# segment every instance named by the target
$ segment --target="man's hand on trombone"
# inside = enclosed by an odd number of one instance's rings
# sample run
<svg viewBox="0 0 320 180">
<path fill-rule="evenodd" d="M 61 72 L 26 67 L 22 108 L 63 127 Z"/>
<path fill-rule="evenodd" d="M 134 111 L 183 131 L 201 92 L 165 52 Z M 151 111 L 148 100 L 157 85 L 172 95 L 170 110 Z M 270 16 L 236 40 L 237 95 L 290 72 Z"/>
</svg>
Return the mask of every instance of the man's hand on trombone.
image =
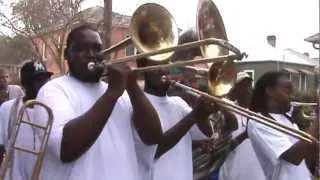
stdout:
<svg viewBox="0 0 320 180">
<path fill-rule="evenodd" d="M 217 127 L 219 132 L 221 132 L 224 134 L 232 134 L 230 133 L 238 128 L 238 127 L 236 118 L 233 113 L 230 112 L 222 108 L 211 100 L 205 97 L 201 96 L 197 99 L 197 103 L 193 110 L 194 115 L 198 120 L 197 124 L 199 128 L 203 133 L 209 137 L 212 137 L 213 133 L 217 131 Z M 208 118 L 213 115 L 215 119 L 216 120 L 212 121 L 212 118 Z"/>
</svg>

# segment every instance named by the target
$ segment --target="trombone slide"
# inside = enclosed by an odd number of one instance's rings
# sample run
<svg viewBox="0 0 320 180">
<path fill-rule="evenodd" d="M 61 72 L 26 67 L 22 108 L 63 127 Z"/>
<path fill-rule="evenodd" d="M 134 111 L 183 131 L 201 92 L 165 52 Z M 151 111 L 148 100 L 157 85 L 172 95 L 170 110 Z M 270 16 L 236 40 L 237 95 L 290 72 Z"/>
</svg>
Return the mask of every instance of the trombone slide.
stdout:
<svg viewBox="0 0 320 180">
<path fill-rule="evenodd" d="M 300 106 L 317 106 L 317 103 L 312 103 L 298 102 L 291 102 L 291 105 L 295 107 Z"/>
<path fill-rule="evenodd" d="M 210 99 L 215 102 L 219 104 L 219 105 L 227 110 L 232 111 L 246 117 L 250 118 L 250 119 L 282 132 L 304 141 L 311 143 L 315 142 L 319 144 L 319 140 L 307 133 L 300 130 L 297 130 L 286 126 L 272 119 L 239 106 L 233 104 L 229 102 L 203 92 L 185 85 L 184 85 L 173 80 L 169 80 L 171 84 L 172 85 L 185 90 L 188 92 L 192 92 Z"/>
<path fill-rule="evenodd" d="M 207 38 L 209 39 L 200 40 L 195 42 L 191 42 L 180 45 L 175 46 L 152 51 L 135 55 L 124 57 L 119 59 L 111 60 L 107 62 L 103 61 L 101 63 L 89 62 L 88 65 L 88 69 L 92 71 L 99 67 L 106 67 L 115 64 L 125 63 L 131 61 L 149 57 L 155 55 L 166 53 L 174 51 L 179 51 L 189 49 L 195 47 L 202 46 L 200 45 L 216 44 L 228 49 L 234 53 L 234 55 L 231 55 L 221 56 L 222 60 L 223 58 L 235 60 L 236 59 L 241 60 L 243 57 L 248 56 L 244 53 L 241 53 L 241 51 L 231 44 L 224 40 L 213 38 Z M 204 58 L 203 60 L 199 59 L 193 61 L 193 63 L 188 63 L 186 64 L 176 62 L 172 64 L 178 64 L 175 66 L 193 65 L 191 64 L 201 63 L 214 62 L 215 58 Z M 140 67 L 136 69 L 139 71 Z M 156 69 L 154 66 L 152 69 Z M 110 51 L 106 51 L 110 53 L 111 49 Z M 215 57 L 219 59 L 220 57 Z M 116 48 L 115 46 L 113 49 Z M 170 67 L 172 66 L 171 64 Z M 164 67 L 159 67 L 162 68 Z"/>
</svg>

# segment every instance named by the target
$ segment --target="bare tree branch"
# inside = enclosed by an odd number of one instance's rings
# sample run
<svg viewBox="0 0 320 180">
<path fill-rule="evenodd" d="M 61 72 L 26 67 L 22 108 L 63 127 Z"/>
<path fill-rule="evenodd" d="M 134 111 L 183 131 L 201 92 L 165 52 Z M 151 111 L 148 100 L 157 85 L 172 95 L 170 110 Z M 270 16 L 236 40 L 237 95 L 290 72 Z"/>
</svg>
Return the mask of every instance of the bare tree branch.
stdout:
<svg viewBox="0 0 320 180">
<path fill-rule="evenodd" d="M 9 29 L 16 34 L 22 35 L 30 39 L 41 57 L 42 49 L 35 40 L 37 38 L 43 43 L 44 43 L 47 49 L 54 58 L 54 62 L 57 64 L 61 71 L 61 72 L 65 72 L 64 65 L 64 55 L 63 57 L 64 42 L 66 35 L 71 27 L 75 21 L 80 19 L 75 15 L 79 13 L 80 7 L 80 3 L 85 0 L 19 0 L 16 2 L 11 4 L 12 12 L 12 17 L 8 17 L 4 14 L 0 12 L 0 25 L 1 25 Z"/>
</svg>

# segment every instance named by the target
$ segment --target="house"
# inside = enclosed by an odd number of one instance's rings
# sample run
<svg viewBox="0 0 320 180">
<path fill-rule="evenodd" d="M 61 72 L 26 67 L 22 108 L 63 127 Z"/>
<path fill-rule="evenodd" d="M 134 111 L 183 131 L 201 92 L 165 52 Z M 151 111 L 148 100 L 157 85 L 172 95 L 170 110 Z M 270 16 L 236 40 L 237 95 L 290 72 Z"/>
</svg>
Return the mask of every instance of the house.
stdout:
<svg viewBox="0 0 320 180">
<path fill-rule="evenodd" d="M 64 59 L 63 55 L 63 51 L 65 47 L 65 43 L 67 35 L 71 28 L 67 30 L 62 28 L 63 25 L 56 26 L 50 31 L 45 33 L 50 33 L 50 39 L 43 40 L 43 35 L 36 35 L 33 40 L 37 44 L 37 48 L 41 51 L 42 59 L 46 65 L 49 71 L 53 71 L 56 76 L 63 74 L 67 71 L 67 65 Z M 72 23 L 72 26 L 75 27 L 85 23 L 91 23 L 97 26 L 99 31 L 100 29 L 102 33 L 103 22 L 103 18 L 104 8 L 99 6 L 95 6 L 84 10 L 80 12 L 75 16 L 77 16 Z M 113 12 L 112 16 L 112 32 L 111 43 L 114 44 L 124 39 L 128 36 L 129 32 L 129 26 L 131 18 L 130 16 L 122 15 L 118 13 Z M 135 53 L 133 46 L 129 46 L 126 48 L 118 51 L 113 57 L 122 57 L 127 55 L 131 55 Z M 58 47 L 57 44 L 61 44 Z"/>
<path fill-rule="evenodd" d="M 316 34 L 310 36 L 304 39 L 306 41 L 312 43 L 313 47 L 316 49 L 320 49 L 320 44 L 319 46 L 320 42 L 320 33 L 316 33 Z"/>
<path fill-rule="evenodd" d="M 249 57 L 240 61 L 236 63 L 240 71 L 245 71 L 252 77 L 255 83 L 265 72 L 271 71 L 282 71 L 286 72 L 293 83 L 295 88 L 301 91 L 305 92 L 315 90 L 315 69 L 316 65 L 315 65 L 313 60 L 305 54 L 300 53 L 293 49 L 289 48 L 281 50 L 276 47 L 276 36 L 272 35 L 267 37 L 267 42 L 262 44 L 257 44 L 251 48 L 247 50 Z"/>
</svg>

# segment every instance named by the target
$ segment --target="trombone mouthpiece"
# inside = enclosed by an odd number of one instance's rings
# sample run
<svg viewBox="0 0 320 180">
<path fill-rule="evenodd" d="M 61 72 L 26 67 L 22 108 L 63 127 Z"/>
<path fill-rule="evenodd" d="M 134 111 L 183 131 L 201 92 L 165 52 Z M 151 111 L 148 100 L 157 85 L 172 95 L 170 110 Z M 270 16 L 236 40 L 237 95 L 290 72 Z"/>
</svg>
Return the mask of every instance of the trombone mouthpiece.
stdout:
<svg viewBox="0 0 320 180">
<path fill-rule="evenodd" d="M 87 66 L 88 66 L 88 70 L 93 71 L 94 71 L 96 67 L 96 63 L 92 62 L 89 62 Z"/>
</svg>

